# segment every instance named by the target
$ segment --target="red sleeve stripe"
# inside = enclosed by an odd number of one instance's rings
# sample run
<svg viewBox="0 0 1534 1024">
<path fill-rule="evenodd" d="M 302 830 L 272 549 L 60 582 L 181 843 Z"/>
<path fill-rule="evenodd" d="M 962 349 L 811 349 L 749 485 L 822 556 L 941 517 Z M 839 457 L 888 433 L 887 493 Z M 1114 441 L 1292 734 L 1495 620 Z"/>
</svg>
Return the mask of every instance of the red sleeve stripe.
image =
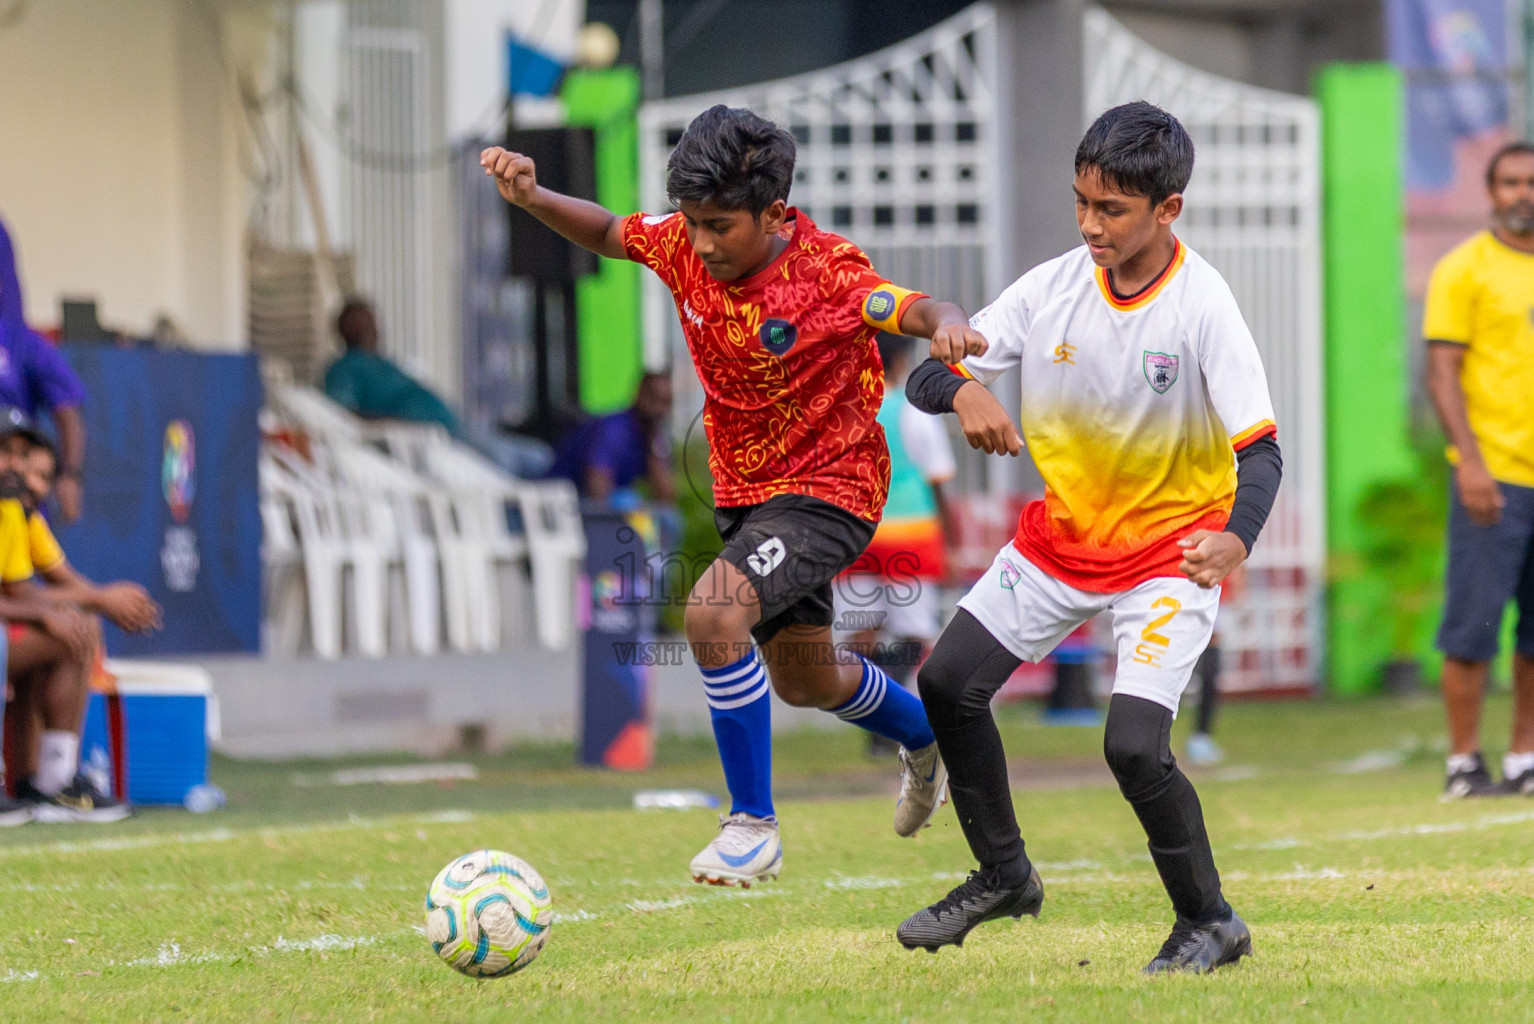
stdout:
<svg viewBox="0 0 1534 1024">
<path fill-rule="evenodd" d="M 894 320 L 895 325 L 898 327 L 901 319 L 906 311 L 917 300 L 931 297 L 926 294 L 918 291 L 908 291 L 901 295 Z"/>
<path fill-rule="evenodd" d="M 1260 438 L 1267 436 L 1276 436 L 1277 431 L 1275 422 L 1271 420 L 1263 420 L 1239 434 L 1232 437 L 1231 441 L 1233 449 L 1238 452 Z"/>
</svg>

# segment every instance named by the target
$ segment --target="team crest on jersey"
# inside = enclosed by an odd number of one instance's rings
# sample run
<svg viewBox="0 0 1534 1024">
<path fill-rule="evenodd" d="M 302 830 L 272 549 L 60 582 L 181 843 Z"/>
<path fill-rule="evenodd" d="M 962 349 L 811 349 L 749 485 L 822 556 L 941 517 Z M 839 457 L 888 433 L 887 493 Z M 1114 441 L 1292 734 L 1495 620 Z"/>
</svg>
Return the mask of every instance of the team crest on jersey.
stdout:
<svg viewBox="0 0 1534 1024">
<path fill-rule="evenodd" d="M 1022 570 L 1010 561 L 1003 559 L 1001 565 L 999 581 L 1002 588 L 1012 590 L 1022 578 Z"/>
<path fill-rule="evenodd" d="M 1148 383 L 1157 393 L 1164 394 L 1175 382 L 1178 376 L 1179 364 L 1179 357 L 1146 350 L 1144 354 L 1143 370 Z"/>
<path fill-rule="evenodd" d="M 794 325 L 784 320 L 772 318 L 765 321 L 762 325 L 759 335 L 762 345 L 775 356 L 783 356 L 794 344 L 797 337 L 797 331 Z"/>
</svg>

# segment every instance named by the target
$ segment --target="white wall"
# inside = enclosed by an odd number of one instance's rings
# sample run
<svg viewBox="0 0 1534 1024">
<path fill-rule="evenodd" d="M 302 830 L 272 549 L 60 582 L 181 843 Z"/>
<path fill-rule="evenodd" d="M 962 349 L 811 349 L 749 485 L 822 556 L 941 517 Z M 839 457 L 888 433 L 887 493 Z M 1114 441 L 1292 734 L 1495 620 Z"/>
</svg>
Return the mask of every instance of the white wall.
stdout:
<svg viewBox="0 0 1534 1024">
<path fill-rule="evenodd" d="M 458 139 L 474 135 L 500 135 L 505 119 L 498 115 L 504 104 L 507 85 L 507 33 L 515 34 L 520 40 L 565 61 L 573 56 L 578 32 L 585 19 L 586 0 L 447 0 L 445 9 L 447 60 L 445 70 L 447 128 L 450 139 Z M 558 112 L 557 105 L 525 101 L 519 105 L 519 121 L 544 120 Z"/>
<path fill-rule="evenodd" d="M 57 324 L 61 296 L 95 296 L 104 323 L 146 333 L 160 313 L 170 315 L 195 342 L 215 348 L 243 343 L 243 227 L 248 195 L 237 161 L 236 110 L 223 65 L 226 12 L 216 4 L 178 0 L 52 0 L 27 5 L 20 23 L 0 32 L 0 207 L 17 245 L 28 319 L 39 327 Z"/>
</svg>

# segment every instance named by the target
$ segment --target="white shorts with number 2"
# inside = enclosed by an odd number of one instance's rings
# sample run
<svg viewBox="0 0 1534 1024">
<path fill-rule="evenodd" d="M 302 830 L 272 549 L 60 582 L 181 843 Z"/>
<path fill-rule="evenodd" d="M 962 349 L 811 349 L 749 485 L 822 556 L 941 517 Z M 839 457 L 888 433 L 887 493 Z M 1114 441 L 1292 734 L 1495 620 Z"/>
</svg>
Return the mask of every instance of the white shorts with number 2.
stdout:
<svg viewBox="0 0 1534 1024">
<path fill-rule="evenodd" d="M 958 603 L 971 614 L 1012 654 L 1031 663 L 1041 661 L 1070 633 L 1099 612 L 1111 612 L 1118 666 L 1112 691 L 1150 700 L 1175 711 L 1197 660 L 1211 639 L 1221 588 L 1203 589 L 1184 577 L 1157 577 L 1124 592 L 1105 594 L 1079 590 L 1051 577 L 1020 554 L 1010 542 L 1001 549 L 989 570 Z"/>
</svg>

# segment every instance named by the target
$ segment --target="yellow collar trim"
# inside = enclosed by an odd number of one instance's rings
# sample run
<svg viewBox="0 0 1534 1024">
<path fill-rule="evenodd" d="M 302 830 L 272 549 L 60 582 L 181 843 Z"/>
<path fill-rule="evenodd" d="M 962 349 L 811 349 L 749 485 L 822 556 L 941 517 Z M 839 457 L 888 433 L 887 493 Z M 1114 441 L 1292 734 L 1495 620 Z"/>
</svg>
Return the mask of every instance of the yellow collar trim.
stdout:
<svg viewBox="0 0 1534 1024">
<path fill-rule="evenodd" d="M 1153 282 L 1129 300 L 1118 297 L 1111 286 L 1106 268 L 1098 267 L 1095 275 L 1101 294 L 1110 307 L 1119 311 L 1133 311 L 1144 307 L 1156 298 L 1185 262 L 1186 249 L 1180 241 L 1174 237 L 1175 248 L 1173 257 L 1167 266 Z"/>
</svg>

